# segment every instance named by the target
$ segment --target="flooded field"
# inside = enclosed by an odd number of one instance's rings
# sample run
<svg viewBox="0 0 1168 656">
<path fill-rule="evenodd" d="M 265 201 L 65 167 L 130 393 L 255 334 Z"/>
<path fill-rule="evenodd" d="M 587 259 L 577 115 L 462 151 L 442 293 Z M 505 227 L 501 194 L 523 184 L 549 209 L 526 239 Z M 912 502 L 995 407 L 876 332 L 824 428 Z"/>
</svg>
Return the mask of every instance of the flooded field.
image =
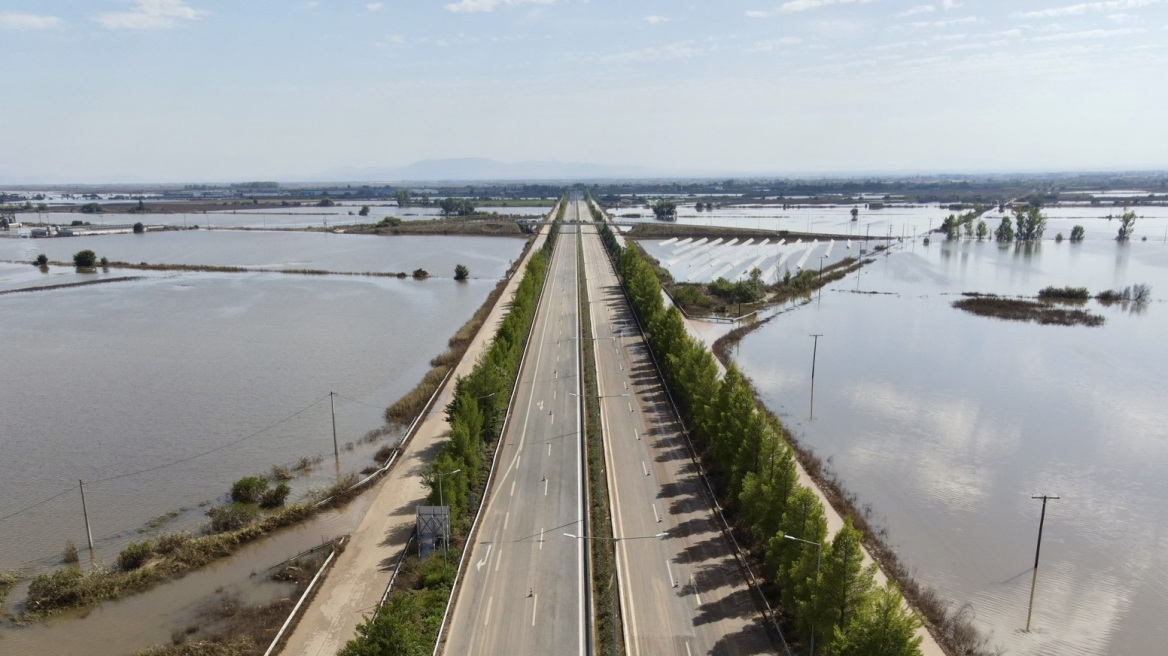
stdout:
<svg viewBox="0 0 1168 656">
<path fill-rule="evenodd" d="M 298 232 L 174 231 L 139 235 L 127 234 L 45 239 L 0 239 L 0 260 L 30 262 L 43 252 L 52 261 L 71 262 L 74 252 L 88 248 L 112 261 L 290 269 L 319 269 L 342 272 L 410 272 L 421 267 L 436 277 L 452 278 L 455 265 L 462 263 L 469 267 L 472 278 L 498 279 L 521 250 L 524 240 L 517 238 L 423 236 L 388 236 Z M 51 267 L 51 276 L 74 275 L 73 267 Z M 112 275 L 135 275 L 131 272 L 111 270 Z"/>
<path fill-rule="evenodd" d="M 122 213 L 83 214 L 78 212 L 17 212 L 18 221 L 68 225 L 75 220 L 87 221 L 97 225 L 130 224 L 140 221 L 147 225 L 225 228 L 276 229 L 300 229 L 314 227 L 324 228 L 376 222 L 387 216 L 397 217 L 405 221 L 442 219 L 441 208 L 434 206 L 413 206 L 399 207 L 395 204 L 361 203 L 344 202 L 330 207 L 318 207 L 314 205 L 183 213 L 177 212 L 132 214 Z M 481 207 L 482 212 L 536 218 L 547 214 L 550 208 L 534 206 Z M 358 215 L 363 204 L 370 204 L 370 214 L 364 218 Z"/>
<path fill-rule="evenodd" d="M 6 519 L 0 527 L 0 568 L 43 568 L 58 561 L 66 540 L 86 544 L 76 480 L 83 478 L 99 560 L 108 560 L 150 520 L 178 512 L 162 523 L 165 530 L 194 527 L 205 521 L 200 503 L 221 498 L 238 477 L 267 472 L 273 464 L 292 465 L 303 456 L 328 456 L 312 475 L 293 479 L 295 494 L 335 478 L 328 392 L 334 391 L 341 471 L 359 470 L 370 464 L 377 443 L 344 448 L 381 424 L 384 407 L 413 387 L 428 368 L 428 359 L 445 349 L 447 339 L 477 308 L 524 245 L 519 239 L 409 237 L 410 248 L 394 239 L 331 235 L 218 233 L 151 234 L 119 252 L 117 236 L 35 241 L 0 241 L 0 258 L 27 258 L 11 251 L 31 245 L 65 248 L 50 257 L 63 258 L 87 241 L 113 258 L 267 266 L 287 264 L 279 253 L 298 254 L 284 240 L 305 238 L 302 264 L 362 269 L 451 269 L 457 261 L 467 262 L 475 278 L 467 282 L 340 276 L 146 273 L 141 280 L 0 296 L 0 330 L 7 346 L 0 350 L 0 394 L 7 400 L 0 427 L 5 456 L 0 463 L 0 518 L 62 492 L 60 497 Z M 28 265 L 0 265 L 1 289 L 119 274 L 77 274 L 69 268 L 47 275 Z M 188 463 L 162 466 L 190 456 Z"/>
<path fill-rule="evenodd" d="M 1168 246 L 1158 241 L 1126 243 L 1100 239 L 1079 244 L 1046 242 L 1030 249 L 977 242 L 909 244 L 823 291 L 817 301 L 777 317 L 744 340 L 734 355 L 767 404 L 830 466 L 888 530 L 888 539 L 917 577 L 966 610 L 996 644 L 1012 654 L 1159 654 L 1168 632 L 1161 620 L 1168 614 L 1168 511 L 1161 501 L 1168 497 L 1168 441 L 1163 427 L 1168 417 L 1162 394 L 1168 387 L 1168 302 Z M 1094 293 L 1138 283 L 1151 284 L 1154 300 L 1145 306 L 1086 304 L 1085 309 L 1107 318 L 1103 327 L 1066 327 L 1008 322 L 966 314 L 950 305 L 964 290 L 1033 296 L 1044 286 L 1086 286 Z M 1048 507 L 1031 633 L 1024 632 L 1040 505 L 1031 495 L 1060 494 Z M 812 333 L 822 333 L 818 345 L 814 420 L 808 421 Z"/>
<path fill-rule="evenodd" d="M 691 203 L 677 206 L 677 223 L 685 225 L 699 225 L 749 229 L 784 230 L 795 232 L 810 232 L 848 237 L 901 237 L 908 239 L 939 227 L 947 216 L 960 213 L 935 205 L 890 205 L 878 210 L 865 209 L 864 205 L 822 205 L 792 206 L 784 210 L 781 205 L 729 205 L 698 213 Z M 1048 218 L 1047 237 L 1052 239 L 1061 231 L 1067 238 L 1074 224 L 1084 224 L 1087 240 L 1114 239 L 1118 228 L 1118 220 L 1107 220 L 1108 216 L 1119 217 L 1125 208 L 1109 206 L 1056 206 L 1043 208 Z M 1132 207 L 1141 218 L 1136 224 L 1135 241 L 1147 236 L 1149 241 L 1165 239 L 1168 226 L 1168 205 Z M 621 222 L 655 222 L 652 211 L 642 207 L 609 210 L 614 219 Z M 986 212 L 983 217 L 991 231 L 999 224 L 1002 215 L 995 211 Z M 856 221 L 852 221 L 850 211 L 855 206 L 859 212 Z"/>
</svg>

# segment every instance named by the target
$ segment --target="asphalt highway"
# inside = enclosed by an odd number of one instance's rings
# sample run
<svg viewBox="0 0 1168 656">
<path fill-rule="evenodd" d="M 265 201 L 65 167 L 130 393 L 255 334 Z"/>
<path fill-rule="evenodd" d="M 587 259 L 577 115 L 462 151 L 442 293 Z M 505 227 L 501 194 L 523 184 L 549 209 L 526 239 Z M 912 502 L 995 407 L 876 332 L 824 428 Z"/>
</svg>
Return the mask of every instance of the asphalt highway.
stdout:
<svg viewBox="0 0 1168 656">
<path fill-rule="evenodd" d="M 649 355 L 595 227 L 582 227 L 584 257 L 596 356 L 607 469 L 627 653 L 633 656 L 660 654 L 750 654 L 774 652 L 744 575 L 716 522 L 693 461 Z"/>
<path fill-rule="evenodd" d="M 584 531 L 584 486 L 580 404 L 580 368 L 577 257 L 575 226 L 565 222 L 552 261 L 549 276 L 537 314 L 509 420 L 500 444 L 495 476 L 474 540 L 450 619 L 444 650 L 447 655 L 580 654 L 586 653 L 587 621 L 584 542 L 563 538 L 563 532 L 578 534 Z M 574 212 L 587 208 L 568 206 L 566 222 L 575 218 Z"/>
</svg>

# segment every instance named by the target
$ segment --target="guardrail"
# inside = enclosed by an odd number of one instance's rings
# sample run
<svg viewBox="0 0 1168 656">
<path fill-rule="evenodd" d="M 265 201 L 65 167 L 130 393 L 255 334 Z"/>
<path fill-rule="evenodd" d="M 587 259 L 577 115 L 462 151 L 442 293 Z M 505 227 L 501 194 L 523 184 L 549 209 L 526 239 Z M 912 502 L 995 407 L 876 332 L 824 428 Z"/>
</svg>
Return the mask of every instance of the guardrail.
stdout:
<svg viewBox="0 0 1168 656">
<path fill-rule="evenodd" d="M 315 575 L 291 611 L 283 624 L 262 656 L 271 656 L 304 603 L 315 587 L 324 572 L 334 560 L 340 547 L 348 536 L 344 536 L 334 542 L 332 551 Z"/>
</svg>

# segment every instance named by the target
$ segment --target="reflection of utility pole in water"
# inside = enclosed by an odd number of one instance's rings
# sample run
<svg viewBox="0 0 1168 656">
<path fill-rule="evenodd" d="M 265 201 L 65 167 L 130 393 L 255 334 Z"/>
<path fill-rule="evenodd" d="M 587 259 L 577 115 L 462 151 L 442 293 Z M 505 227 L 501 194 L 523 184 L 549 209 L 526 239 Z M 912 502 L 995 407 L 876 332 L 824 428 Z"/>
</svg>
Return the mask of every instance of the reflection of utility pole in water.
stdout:
<svg viewBox="0 0 1168 656">
<path fill-rule="evenodd" d="M 1058 496 L 1047 495 L 1046 494 L 1039 496 L 1032 496 L 1031 499 L 1041 499 L 1043 503 L 1040 518 L 1040 524 L 1037 542 L 1034 568 L 1033 569 L 1031 590 L 1029 600 L 1029 604 L 1027 620 L 1025 631 L 1029 632 L 1030 628 L 1034 597 L 1039 560 L 1046 505 L 1048 500 L 1061 498 Z"/>
<path fill-rule="evenodd" d="M 817 352 L 817 346 L 818 338 L 824 334 L 810 334 L 814 338 L 813 353 L 813 362 L 811 374 L 811 390 L 809 416 L 809 420 L 813 420 L 814 394 L 815 373 Z"/>
<path fill-rule="evenodd" d="M 339 460 L 339 451 L 337 441 L 335 418 L 335 411 L 334 400 L 335 392 L 330 391 L 330 409 L 332 420 L 332 433 L 334 445 L 334 456 Z"/>
</svg>

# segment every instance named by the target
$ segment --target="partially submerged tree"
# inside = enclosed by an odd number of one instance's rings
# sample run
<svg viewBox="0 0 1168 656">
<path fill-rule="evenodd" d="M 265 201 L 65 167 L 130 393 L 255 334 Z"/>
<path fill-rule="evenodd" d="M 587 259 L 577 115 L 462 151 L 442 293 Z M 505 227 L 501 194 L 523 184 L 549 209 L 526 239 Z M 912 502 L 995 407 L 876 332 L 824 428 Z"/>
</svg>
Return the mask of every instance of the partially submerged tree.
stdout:
<svg viewBox="0 0 1168 656">
<path fill-rule="evenodd" d="M 1000 224 L 995 233 L 995 238 L 997 242 L 1004 243 L 1013 242 L 1015 235 L 1012 219 L 1008 216 L 1003 216 Z"/>
<path fill-rule="evenodd" d="M 73 259 L 75 266 L 79 268 L 93 268 L 97 262 L 96 254 L 92 250 L 86 249 L 74 254 Z"/>
<path fill-rule="evenodd" d="M 1134 210 L 1123 212 L 1120 218 L 1121 222 L 1117 237 L 1117 241 L 1127 241 L 1131 236 L 1134 230 L 1134 224 L 1137 216 Z"/>
<path fill-rule="evenodd" d="M 660 220 L 673 220 L 676 216 L 676 205 L 674 202 L 661 199 L 653 203 L 652 210 L 656 218 Z"/>
<path fill-rule="evenodd" d="M 457 264 L 455 268 L 454 277 L 455 281 L 464 281 L 468 279 L 469 275 L 469 268 L 462 264 Z"/>
<path fill-rule="evenodd" d="M 1032 206 L 1025 210 L 1015 209 L 1017 229 L 1016 236 L 1017 241 L 1023 242 L 1040 241 L 1046 226 L 1046 218 L 1042 213 L 1039 207 Z"/>
</svg>

